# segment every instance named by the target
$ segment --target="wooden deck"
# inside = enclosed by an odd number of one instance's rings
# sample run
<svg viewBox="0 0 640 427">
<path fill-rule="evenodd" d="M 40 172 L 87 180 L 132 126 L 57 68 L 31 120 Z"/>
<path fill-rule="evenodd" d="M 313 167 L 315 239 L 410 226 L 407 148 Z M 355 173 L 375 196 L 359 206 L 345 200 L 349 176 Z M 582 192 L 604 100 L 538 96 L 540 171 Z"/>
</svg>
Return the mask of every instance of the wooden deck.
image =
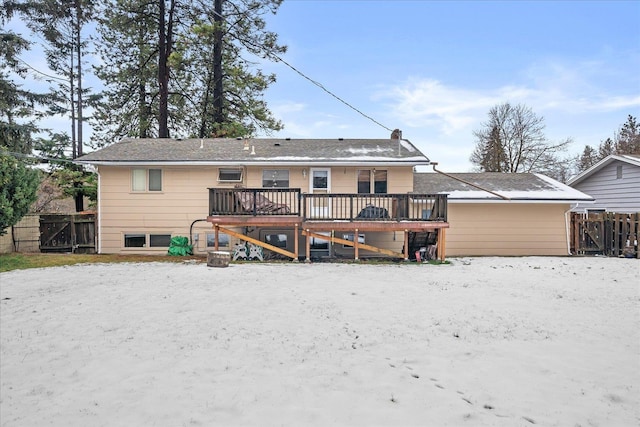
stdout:
<svg viewBox="0 0 640 427">
<path fill-rule="evenodd" d="M 313 237 L 354 248 L 354 259 L 358 260 L 362 249 L 395 258 L 409 259 L 409 233 L 437 232 L 437 257 L 444 261 L 445 247 L 445 230 L 450 226 L 446 220 L 447 204 L 446 195 L 409 194 L 302 194 L 299 189 L 210 189 L 210 214 L 207 219 L 215 229 L 215 245 L 214 250 L 218 250 L 218 233 L 222 232 L 280 254 L 297 260 L 299 255 L 299 236 Z M 352 241 L 321 233 L 334 231 L 351 233 L 355 236 L 362 232 L 404 232 L 404 254 L 390 250 Z M 293 252 L 269 244 L 231 229 L 240 227 L 267 227 L 294 230 L 294 248 Z M 310 239 L 306 238 L 306 261 L 310 261 Z"/>
</svg>

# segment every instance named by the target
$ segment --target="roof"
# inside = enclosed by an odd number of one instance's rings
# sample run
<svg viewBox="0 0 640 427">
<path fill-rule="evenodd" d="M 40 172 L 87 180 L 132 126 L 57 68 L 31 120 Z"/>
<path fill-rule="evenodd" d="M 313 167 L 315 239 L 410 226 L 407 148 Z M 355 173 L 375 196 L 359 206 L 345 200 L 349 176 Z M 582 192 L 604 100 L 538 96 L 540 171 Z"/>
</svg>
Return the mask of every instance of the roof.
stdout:
<svg viewBox="0 0 640 427">
<path fill-rule="evenodd" d="M 502 173 L 485 172 L 481 173 L 453 173 L 449 174 L 435 173 L 414 173 L 414 192 L 427 194 L 444 193 L 448 194 L 448 201 L 499 201 L 503 200 L 518 201 L 578 202 L 593 201 L 592 197 L 544 175 L 533 173 Z"/>
<path fill-rule="evenodd" d="M 640 167 L 640 155 L 609 155 L 591 167 L 579 174 L 572 178 L 568 181 L 568 185 L 572 186 L 582 181 L 608 165 L 614 162 L 618 161 L 626 163 L 631 165 Z"/>
<path fill-rule="evenodd" d="M 370 164 L 396 164 L 423 165 L 429 163 L 429 159 L 410 142 L 404 139 L 267 139 L 237 139 L 227 138 L 205 139 L 126 139 L 76 159 L 78 163 L 118 165 L 123 164 L 132 165 L 169 164 L 249 165 L 254 164 L 275 163 L 283 165 L 308 164 L 320 163 L 325 164 L 355 165 Z"/>
</svg>

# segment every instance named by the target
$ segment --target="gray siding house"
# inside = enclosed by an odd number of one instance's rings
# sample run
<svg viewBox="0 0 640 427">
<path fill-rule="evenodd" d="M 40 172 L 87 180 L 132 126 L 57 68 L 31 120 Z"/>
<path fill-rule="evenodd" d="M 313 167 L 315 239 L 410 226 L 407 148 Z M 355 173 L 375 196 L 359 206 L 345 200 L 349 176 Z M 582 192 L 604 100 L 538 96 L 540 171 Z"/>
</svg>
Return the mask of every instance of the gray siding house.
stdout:
<svg viewBox="0 0 640 427">
<path fill-rule="evenodd" d="M 640 155 L 610 155 L 585 171 L 569 180 L 568 185 L 594 198 L 596 203 L 586 204 L 577 204 L 573 206 L 572 211 L 577 212 L 595 212 L 599 211 L 621 213 L 633 213 L 640 212 Z"/>
</svg>

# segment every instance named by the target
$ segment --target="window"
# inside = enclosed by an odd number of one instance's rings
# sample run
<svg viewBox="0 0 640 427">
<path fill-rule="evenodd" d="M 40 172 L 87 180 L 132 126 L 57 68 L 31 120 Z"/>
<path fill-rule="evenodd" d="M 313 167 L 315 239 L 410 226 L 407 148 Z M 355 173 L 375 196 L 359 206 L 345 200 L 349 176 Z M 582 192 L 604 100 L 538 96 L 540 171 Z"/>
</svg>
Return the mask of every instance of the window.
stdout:
<svg viewBox="0 0 640 427">
<path fill-rule="evenodd" d="M 622 179 L 623 173 L 623 167 L 622 165 L 618 165 L 616 169 L 616 179 Z"/>
<path fill-rule="evenodd" d="M 387 194 L 387 170 L 374 170 L 374 193 L 379 194 Z"/>
<path fill-rule="evenodd" d="M 169 247 L 171 242 L 171 235 L 169 234 L 151 234 L 149 237 L 149 246 L 152 247 Z"/>
<path fill-rule="evenodd" d="M 228 235 L 224 233 L 218 233 L 218 245 L 221 246 L 226 247 L 230 246 L 230 240 Z M 215 247 L 215 234 L 213 233 L 207 233 L 206 238 L 206 243 L 207 247 Z"/>
<path fill-rule="evenodd" d="M 140 192 L 149 191 L 162 191 L 162 169 L 132 169 L 132 191 Z"/>
<path fill-rule="evenodd" d="M 357 178 L 358 180 L 357 186 L 358 194 L 368 194 L 372 193 L 379 194 L 387 194 L 387 170 L 373 170 L 358 170 Z M 373 175 L 373 189 L 371 185 L 371 178 Z"/>
<path fill-rule="evenodd" d="M 371 172 L 368 170 L 358 170 L 358 181 L 357 186 L 358 194 L 369 194 L 371 191 Z"/>
<path fill-rule="evenodd" d="M 327 257 L 329 254 L 329 239 L 325 239 L 317 238 L 311 235 L 310 248 L 311 252 L 319 252 L 326 253 Z M 330 233 L 325 232 L 321 232 L 317 234 L 323 235 L 330 236 Z"/>
<path fill-rule="evenodd" d="M 146 235 L 144 234 L 125 234 L 124 237 L 124 246 L 127 247 L 145 247 L 146 245 Z"/>
<path fill-rule="evenodd" d="M 263 170 L 262 187 L 265 188 L 289 188 L 289 170 Z"/>
<path fill-rule="evenodd" d="M 343 236 L 343 240 L 354 241 L 354 234 L 344 234 Z M 363 234 L 359 234 L 358 237 L 358 243 L 360 244 L 364 244 L 365 242 L 365 235 Z M 350 248 L 354 246 L 347 245 L 343 245 L 344 248 Z"/>
<path fill-rule="evenodd" d="M 312 186 L 313 190 L 328 190 L 329 186 L 329 170 L 314 170 L 312 178 Z"/>
<path fill-rule="evenodd" d="M 263 237 L 265 242 L 277 247 L 282 248 L 286 248 L 287 246 L 287 235 L 285 234 L 267 234 Z"/>
<path fill-rule="evenodd" d="M 218 182 L 242 182 L 242 169 L 221 168 L 219 169 Z"/>
</svg>

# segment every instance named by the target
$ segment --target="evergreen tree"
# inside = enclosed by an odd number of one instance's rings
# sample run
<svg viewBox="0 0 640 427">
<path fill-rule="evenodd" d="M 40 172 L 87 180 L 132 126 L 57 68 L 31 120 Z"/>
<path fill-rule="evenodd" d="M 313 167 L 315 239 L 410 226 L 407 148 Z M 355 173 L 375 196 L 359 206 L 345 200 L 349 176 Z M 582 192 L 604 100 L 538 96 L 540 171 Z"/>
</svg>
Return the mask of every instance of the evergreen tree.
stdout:
<svg viewBox="0 0 640 427">
<path fill-rule="evenodd" d="M 640 155 L 640 127 L 637 123 L 635 117 L 629 115 L 626 123 L 623 124 L 615 136 L 615 141 L 614 145 L 616 154 L 631 154 Z"/>
<path fill-rule="evenodd" d="M 15 15 L 23 20 L 27 27 L 40 39 L 44 41 L 43 46 L 45 57 L 51 74 L 47 74 L 47 79 L 51 84 L 48 107 L 48 114 L 58 114 L 70 117 L 71 149 L 73 159 L 83 153 L 83 98 L 87 93 L 82 84 L 84 62 L 83 57 L 88 42 L 83 35 L 83 29 L 93 18 L 93 0 L 10 0 L 4 2 L 5 12 L 9 17 Z"/>
<path fill-rule="evenodd" d="M 584 149 L 578 160 L 577 170 L 583 171 L 589 168 L 598 162 L 599 160 L 598 154 L 596 152 L 591 146 L 587 145 Z"/>
<path fill-rule="evenodd" d="M 189 136 L 196 137 L 227 136 L 240 136 L 253 133 L 257 129 L 278 130 L 283 127 L 271 114 L 261 96 L 268 86 L 276 80 L 274 76 L 250 70 L 255 64 L 244 57 L 251 56 L 273 59 L 273 55 L 284 52 L 285 48 L 278 45 L 276 35 L 266 30 L 262 14 L 275 12 L 283 0 L 223 1 L 156 0 L 145 2 L 138 0 L 113 0 L 108 3 L 99 26 L 100 41 L 98 48 L 106 62 L 98 68 L 97 75 L 105 82 L 107 89 L 97 108 L 96 120 L 97 146 L 108 144 L 126 136 L 149 137 Z"/>
<path fill-rule="evenodd" d="M 31 205 L 37 198 L 37 190 L 39 183 L 39 172 L 35 169 L 30 168 L 25 162 L 8 153 L 5 149 L 0 148 L 0 235 L 6 234 L 7 228 L 14 225 L 28 212 Z"/>
<path fill-rule="evenodd" d="M 0 32 L 0 64 L 4 65 L 0 69 L 0 147 L 4 147 L 11 152 L 29 154 L 33 151 L 33 135 L 40 130 L 36 123 L 42 115 L 36 108 L 39 104 L 48 102 L 48 95 L 38 94 L 24 90 L 10 78 L 10 74 L 17 76 L 26 76 L 27 69 L 19 62 L 18 56 L 23 50 L 28 48 L 29 44 L 23 37 L 12 32 Z"/>
</svg>

